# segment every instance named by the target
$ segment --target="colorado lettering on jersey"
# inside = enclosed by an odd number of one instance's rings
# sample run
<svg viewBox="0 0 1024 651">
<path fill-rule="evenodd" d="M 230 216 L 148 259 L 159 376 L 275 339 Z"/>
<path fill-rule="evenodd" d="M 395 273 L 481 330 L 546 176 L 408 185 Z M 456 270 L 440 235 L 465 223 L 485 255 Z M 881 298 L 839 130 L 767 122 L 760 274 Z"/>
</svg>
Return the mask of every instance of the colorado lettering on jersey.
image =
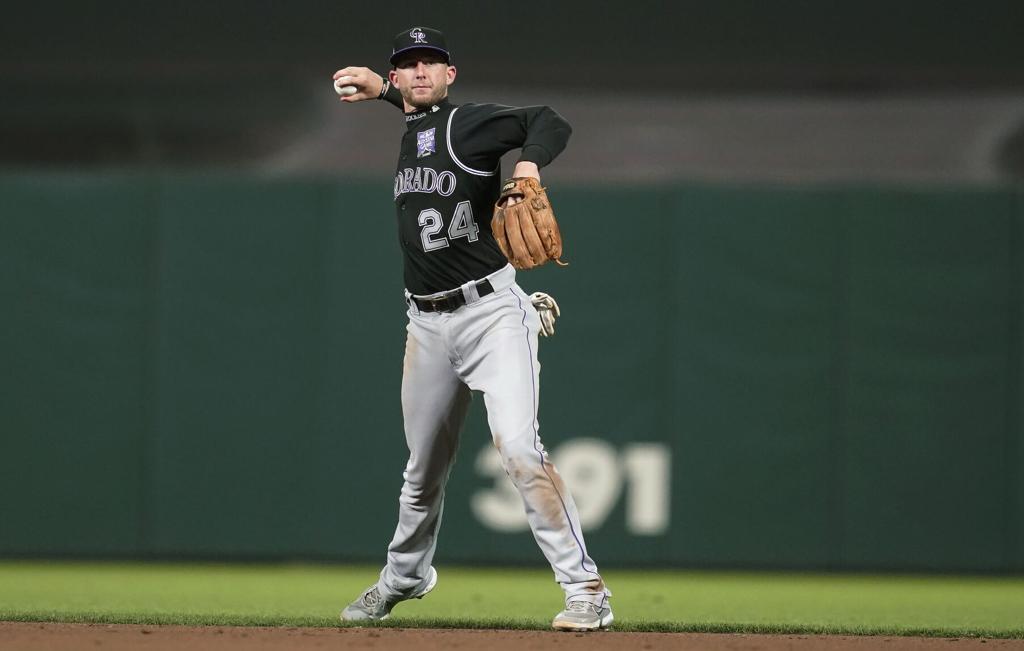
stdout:
<svg viewBox="0 0 1024 651">
<path fill-rule="evenodd" d="M 443 171 L 439 173 L 434 169 L 427 167 L 416 167 L 403 169 L 396 175 L 394 187 L 394 198 L 396 199 L 403 193 L 435 193 L 446 197 L 451 195 L 456 190 L 457 180 L 455 174 L 450 171 Z"/>
</svg>

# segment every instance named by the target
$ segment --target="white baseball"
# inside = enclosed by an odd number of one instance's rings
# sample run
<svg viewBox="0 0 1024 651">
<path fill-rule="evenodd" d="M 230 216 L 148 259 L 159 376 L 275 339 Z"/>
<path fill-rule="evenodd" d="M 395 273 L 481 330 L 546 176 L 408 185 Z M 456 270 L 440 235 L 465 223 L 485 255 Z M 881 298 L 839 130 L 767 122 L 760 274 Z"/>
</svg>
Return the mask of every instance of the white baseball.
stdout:
<svg viewBox="0 0 1024 651">
<path fill-rule="evenodd" d="M 350 84 L 351 80 L 351 76 L 343 76 L 334 81 L 334 86 L 336 93 L 340 96 L 349 96 L 359 92 L 356 86 Z"/>
</svg>

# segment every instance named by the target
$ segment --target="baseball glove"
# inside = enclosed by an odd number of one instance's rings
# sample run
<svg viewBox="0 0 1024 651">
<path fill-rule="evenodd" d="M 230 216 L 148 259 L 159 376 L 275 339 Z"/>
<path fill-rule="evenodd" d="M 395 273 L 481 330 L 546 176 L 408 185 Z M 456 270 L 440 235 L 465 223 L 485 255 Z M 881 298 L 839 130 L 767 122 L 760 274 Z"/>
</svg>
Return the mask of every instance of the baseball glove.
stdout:
<svg viewBox="0 0 1024 651">
<path fill-rule="evenodd" d="M 517 177 L 504 182 L 491 223 L 493 234 L 503 253 L 516 269 L 526 270 L 543 265 L 549 260 L 553 260 L 562 267 L 568 265 L 560 260 L 562 253 L 562 241 L 558 225 L 544 189 L 535 178 Z M 515 196 L 523 199 L 513 205 L 507 205 L 507 199 Z"/>
</svg>

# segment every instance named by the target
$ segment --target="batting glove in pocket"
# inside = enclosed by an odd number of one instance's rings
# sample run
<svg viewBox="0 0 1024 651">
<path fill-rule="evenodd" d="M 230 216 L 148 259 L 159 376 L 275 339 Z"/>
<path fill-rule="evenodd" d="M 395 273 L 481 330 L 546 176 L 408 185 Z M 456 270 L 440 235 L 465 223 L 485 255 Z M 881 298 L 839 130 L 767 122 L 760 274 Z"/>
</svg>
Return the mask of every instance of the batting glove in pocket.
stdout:
<svg viewBox="0 0 1024 651">
<path fill-rule="evenodd" d="M 554 298 L 548 294 L 543 292 L 535 292 L 530 295 L 531 302 L 539 314 L 541 323 L 541 328 L 540 335 L 548 337 L 553 336 L 555 331 L 554 327 L 556 318 L 560 316 L 560 309 Z"/>
</svg>

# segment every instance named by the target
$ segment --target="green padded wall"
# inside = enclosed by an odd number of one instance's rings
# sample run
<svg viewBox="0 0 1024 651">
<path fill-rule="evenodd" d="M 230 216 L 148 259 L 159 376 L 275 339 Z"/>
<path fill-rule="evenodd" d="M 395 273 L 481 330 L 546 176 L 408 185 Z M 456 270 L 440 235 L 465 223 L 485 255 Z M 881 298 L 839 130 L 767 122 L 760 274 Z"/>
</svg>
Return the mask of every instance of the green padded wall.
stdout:
<svg viewBox="0 0 1024 651">
<path fill-rule="evenodd" d="M 578 495 L 591 551 L 601 563 L 747 567 L 1024 570 L 1022 334 L 1022 193 L 1011 190 L 851 187 L 774 188 L 686 185 L 645 189 L 557 188 L 552 193 L 563 222 L 569 268 L 549 266 L 520 276 L 524 289 L 552 292 L 564 309 L 555 338 L 542 341 L 541 434 Z M 405 332 L 400 265 L 388 184 L 184 175 L 8 175 L 0 178 L 0 458 L 0 554 L 228 558 L 324 558 L 380 562 L 393 529 L 405 455 L 398 392 Z M 480 399 L 472 409 L 449 490 L 438 560 L 445 562 L 543 562 L 491 452 Z"/>
</svg>

